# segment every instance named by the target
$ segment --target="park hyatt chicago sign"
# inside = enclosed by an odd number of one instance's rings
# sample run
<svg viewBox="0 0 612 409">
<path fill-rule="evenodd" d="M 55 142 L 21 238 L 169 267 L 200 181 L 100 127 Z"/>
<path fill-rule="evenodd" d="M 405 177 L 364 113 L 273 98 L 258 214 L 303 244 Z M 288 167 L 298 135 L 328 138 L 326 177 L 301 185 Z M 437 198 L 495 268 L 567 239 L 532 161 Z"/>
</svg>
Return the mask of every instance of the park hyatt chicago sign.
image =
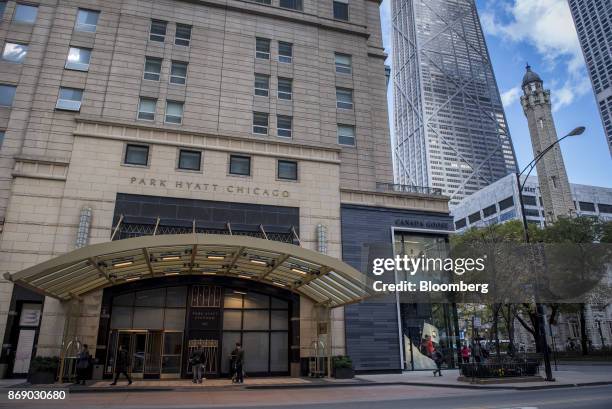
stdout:
<svg viewBox="0 0 612 409">
<path fill-rule="evenodd" d="M 232 194 L 253 195 L 257 196 L 289 198 L 290 194 L 288 190 L 273 189 L 269 189 L 258 187 L 253 187 L 234 185 L 222 185 L 211 183 L 188 182 L 179 180 L 171 181 L 166 179 L 152 178 L 130 177 L 130 184 L 133 185 L 153 187 L 183 189 L 190 191 L 213 192 L 226 192 Z"/>
</svg>

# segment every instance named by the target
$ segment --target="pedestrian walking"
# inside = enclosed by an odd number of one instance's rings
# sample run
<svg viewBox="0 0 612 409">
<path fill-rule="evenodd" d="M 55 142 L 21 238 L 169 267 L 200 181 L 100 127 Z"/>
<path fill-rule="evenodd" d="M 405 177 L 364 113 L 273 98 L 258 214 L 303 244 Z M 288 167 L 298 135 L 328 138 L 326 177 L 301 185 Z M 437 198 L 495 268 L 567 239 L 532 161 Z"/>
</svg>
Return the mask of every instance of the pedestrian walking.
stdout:
<svg viewBox="0 0 612 409">
<path fill-rule="evenodd" d="M 129 356 L 123 345 L 120 345 L 118 350 L 117 355 L 115 366 L 115 373 L 113 382 L 109 385 L 115 386 L 120 375 L 120 374 L 124 374 L 128 381 L 128 386 L 132 384 L 132 380 L 129 374 L 130 369 L 129 366 Z"/>
<path fill-rule="evenodd" d="M 472 350 L 472 356 L 473 356 L 476 363 L 481 363 L 482 359 L 482 349 L 479 341 L 475 341 Z"/>
<path fill-rule="evenodd" d="M 461 350 L 461 355 L 463 363 L 469 363 L 470 353 L 470 348 L 465 344 L 464 344 Z"/>
<path fill-rule="evenodd" d="M 80 384 L 85 385 L 85 380 L 86 380 L 91 362 L 91 356 L 89 352 L 87 344 L 83 344 L 81 350 L 77 356 L 76 365 L 76 384 Z"/>
<path fill-rule="evenodd" d="M 205 367 L 204 352 L 199 345 L 191 352 L 190 358 L 190 362 L 192 367 L 193 377 L 193 383 L 197 383 L 202 384 L 202 373 Z"/>
<path fill-rule="evenodd" d="M 436 372 L 440 376 L 442 376 L 441 368 L 444 361 L 444 357 L 440 350 L 436 349 L 432 354 L 432 358 L 434 361 L 436 365 L 437 369 L 433 371 L 434 378 L 436 376 Z"/>
<path fill-rule="evenodd" d="M 232 365 L 234 373 L 232 380 L 233 383 L 243 383 L 244 379 L 243 367 L 244 363 L 244 351 L 242 348 L 241 343 L 237 342 L 235 345 L 235 349 L 231 352 Z"/>
</svg>

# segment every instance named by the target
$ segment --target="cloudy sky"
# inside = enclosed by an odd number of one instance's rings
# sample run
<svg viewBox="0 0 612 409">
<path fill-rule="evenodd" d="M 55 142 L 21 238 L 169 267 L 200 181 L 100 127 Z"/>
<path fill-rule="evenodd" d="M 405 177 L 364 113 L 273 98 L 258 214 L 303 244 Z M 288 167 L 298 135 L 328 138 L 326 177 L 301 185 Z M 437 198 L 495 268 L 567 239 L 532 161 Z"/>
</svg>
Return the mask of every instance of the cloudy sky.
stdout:
<svg viewBox="0 0 612 409">
<path fill-rule="evenodd" d="M 561 144 L 570 182 L 612 187 L 612 160 L 606 143 L 602 125 L 567 2 L 567 0 L 476 0 L 487 42 L 505 109 L 513 141 L 520 166 L 526 165 L 533 157 L 526 120 L 519 102 L 520 86 L 526 61 L 543 77 L 546 88 L 551 89 L 557 131 L 560 137 L 579 125 L 587 126 L 584 136 L 567 139 Z M 381 9 L 385 47 L 387 52 L 391 52 L 390 0 L 384 0 Z"/>
</svg>

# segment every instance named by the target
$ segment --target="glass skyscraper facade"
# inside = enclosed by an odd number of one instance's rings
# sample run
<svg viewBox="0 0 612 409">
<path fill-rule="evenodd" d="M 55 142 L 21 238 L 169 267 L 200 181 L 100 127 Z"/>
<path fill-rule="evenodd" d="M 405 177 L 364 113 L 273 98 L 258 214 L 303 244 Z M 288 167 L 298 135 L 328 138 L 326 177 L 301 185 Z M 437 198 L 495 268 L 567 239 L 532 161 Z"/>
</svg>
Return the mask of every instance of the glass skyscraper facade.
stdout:
<svg viewBox="0 0 612 409">
<path fill-rule="evenodd" d="M 516 170 L 516 160 L 502 104 L 474 0 L 392 0 L 393 43 L 394 139 L 393 153 L 395 180 L 398 184 L 440 187 L 451 198 L 451 205 Z"/>
<path fill-rule="evenodd" d="M 612 34 L 612 2 L 608 0 L 569 0 L 570 7 L 593 87 L 611 154 L 612 155 Z"/>
</svg>

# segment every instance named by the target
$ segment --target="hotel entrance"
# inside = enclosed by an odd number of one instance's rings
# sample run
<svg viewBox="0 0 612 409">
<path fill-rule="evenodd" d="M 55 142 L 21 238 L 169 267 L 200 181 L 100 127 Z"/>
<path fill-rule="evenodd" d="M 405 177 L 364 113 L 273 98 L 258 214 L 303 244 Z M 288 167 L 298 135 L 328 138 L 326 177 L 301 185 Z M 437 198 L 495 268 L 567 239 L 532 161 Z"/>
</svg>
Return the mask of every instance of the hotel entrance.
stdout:
<svg viewBox="0 0 612 409">
<path fill-rule="evenodd" d="M 136 379 L 186 378 L 193 374 L 188 358 L 194 349 L 202 349 L 206 358 L 205 377 L 212 378 L 229 376 L 230 354 L 236 342 L 241 342 L 246 350 L 245 367 L 250 376 L 289 375 L 291 319 L 297 297 L 263 285 L 259 285 L 256 292 L 244 286 L 253 284 L 236 280 L 210 279 L 162 279 L 106 289 L 104 298 L 110 303 L 110 315 L 105 362 L 105 375 L 110 378 L 114 372 L 120 346 L 127 351 L 132 376 Z M 208 283 L 193 284 L 185 281 L 203 281 Z M 178 280 L 183 285 L 175 285 Z"/>
<path fill-rule="evenodd" d="M 127 351 L 130 362 L 131 374 L 134 378 L 139 379 L 176 378 L 180 377 L 180 365 L 183 336 L 183 332 L 153 331 L 113 330 L 109 338 L 107 372 L 112 373 L 116 362 L 119 345 Z"/>
</svg>

